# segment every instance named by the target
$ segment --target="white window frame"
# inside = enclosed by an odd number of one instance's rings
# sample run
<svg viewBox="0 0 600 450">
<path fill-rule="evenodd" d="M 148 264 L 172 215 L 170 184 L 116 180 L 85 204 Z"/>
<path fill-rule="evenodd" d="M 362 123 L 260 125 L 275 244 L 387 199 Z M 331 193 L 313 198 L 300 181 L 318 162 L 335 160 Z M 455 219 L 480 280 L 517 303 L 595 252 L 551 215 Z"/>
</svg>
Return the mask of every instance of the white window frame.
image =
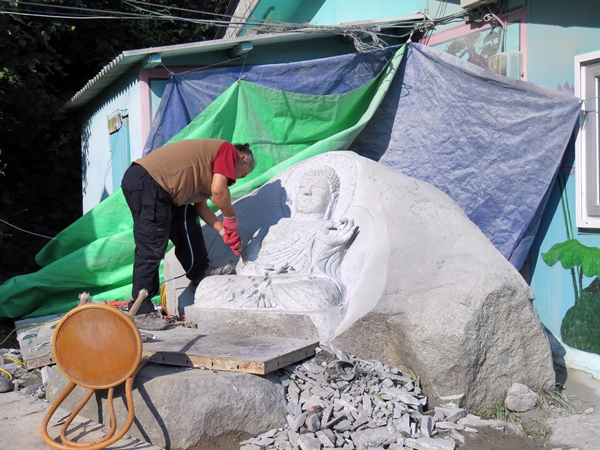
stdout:
<svg viewBox="0 0 600 450">
<path fill-rule="evenodd" d="M 600 125 L 599 107 L 600 65 L 600 51 L 597 51 L 575 56 L 575 96 L 586 101 L 582 102 L 582 111 L 580 127 L 576 142 L 576 156 L 575 160 L 576 168 L 576 225 L 580 228 L 587 228 L 600 229 Z"/>
</svg>

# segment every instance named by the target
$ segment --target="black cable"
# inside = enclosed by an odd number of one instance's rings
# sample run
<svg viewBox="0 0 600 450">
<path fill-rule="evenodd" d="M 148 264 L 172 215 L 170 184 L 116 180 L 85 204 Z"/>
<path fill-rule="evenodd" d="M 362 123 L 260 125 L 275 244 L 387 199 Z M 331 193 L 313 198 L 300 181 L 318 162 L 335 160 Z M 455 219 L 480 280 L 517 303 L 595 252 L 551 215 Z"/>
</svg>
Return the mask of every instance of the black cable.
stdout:
<svg viewBox="0 0 600 450">
<path fill-rule="evenodd" d="M 146 15 L 134 13 L 125 12 L 108 10 L 88 8 L 75 7 L 50 4 L 42 4 L 33 2 L 19 1 L 17 5 L 27 5 L 49 9 L 59 9 L 72 10 L 86 12 L 98 12 L 110 14 L 114 14 L 130 16 L 143 17 L 147 17 Z M 0 2 L 7 3 L 15 3 L 15 0 L 0 0 Z M 15 10 L 14 8 L 11 10 Z"/>
<path fill-rule="evenodd" d="M 45 238 L 51 240 L 54 238 L 52 237 L 51 237 L 35 233 L 22 229 L 2 219 L 0 219 L 0 222 L 2 222 L 20 231 L 37 236 Z"/>
<path fill-rule="evenodd" d="M 191 263 L 189 269 L 183 274 L 163 281 L 163 285 L 169 282 L 180 278 L 189 274 L 193 268 L 194 264 L 194 254 L 192 245 L 191 240 L 189 234 L 187 223 L 187 208 L 192 203 L 192 199 L 200 195 L 206 197 L 207 199 L 211 197 L 206 194 L 201 192 L 197 192 L 188 199 L 184 208 L 184 227 L 189 248 L 191 256 Z"/>
</svg>

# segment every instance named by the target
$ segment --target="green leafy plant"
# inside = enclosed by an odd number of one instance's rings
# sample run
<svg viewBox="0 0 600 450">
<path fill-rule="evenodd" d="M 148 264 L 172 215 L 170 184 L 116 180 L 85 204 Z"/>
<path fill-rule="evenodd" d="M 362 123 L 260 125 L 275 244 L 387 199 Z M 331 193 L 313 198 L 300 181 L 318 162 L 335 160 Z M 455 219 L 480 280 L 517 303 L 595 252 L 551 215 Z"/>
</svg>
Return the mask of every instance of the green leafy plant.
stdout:
<svg viewBox="0 0 600 450">
<path fill-rule="evenodd" d="M 600 249 L 583 245 L 577 239 L 570 239 L 564 242 L 556 244 L 547 252 L 542 254 L 543 261 L 551 267 L 559 261 L 564 268 L 570 270 L 573 282 L 575 297 L 575 304 L 566 312 L 561 325 L 561 338 L 567 345 L 581 350 L 600 354 L 600 281 L 596 278 L 587 288 L 583 289 L 583 276 L 589 277 L 598 277 L 600 273 Z"/>
<path fill-rule="evenodd" d="M 548 252 L 542 254 L 542 258 L 547 265 L 552 266 L 561 261 L 563 268 L 571 270 L 577 269 L 577 281 L 575 285 L 576 302 L 583 290 L 582 285 L 583 274 L 587 277 L 591 277 L 600 275 L 600 249 L 593 247 L 588 247 L 582 244 L 576 239 L 568 239 L 567 241 L 553 245 Z"/>
</svg>

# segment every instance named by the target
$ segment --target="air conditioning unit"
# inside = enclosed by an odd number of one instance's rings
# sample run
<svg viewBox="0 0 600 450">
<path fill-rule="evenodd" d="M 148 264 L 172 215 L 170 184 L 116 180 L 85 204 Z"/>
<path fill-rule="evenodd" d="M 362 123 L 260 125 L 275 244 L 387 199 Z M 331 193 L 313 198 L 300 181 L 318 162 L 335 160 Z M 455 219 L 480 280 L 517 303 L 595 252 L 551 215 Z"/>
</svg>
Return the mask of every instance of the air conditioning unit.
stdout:
<svg viewBox="0 0 600 450">
<path fill-rule="evenodd" d="M 496 73 L 517 79 L 521 79 L 522 67 L 522 53 L 519 51 L 511 51 L 499 53 L 488 58 L 488 70 L 492 71 Z"/>
<path fill-rule="evenodd" d="M 467 9 L 471 9 L 479 7 L 486 4 L 494 3 L 499 0 L 460 0 L 460 6 L 463 8 Z"/>
</svg>

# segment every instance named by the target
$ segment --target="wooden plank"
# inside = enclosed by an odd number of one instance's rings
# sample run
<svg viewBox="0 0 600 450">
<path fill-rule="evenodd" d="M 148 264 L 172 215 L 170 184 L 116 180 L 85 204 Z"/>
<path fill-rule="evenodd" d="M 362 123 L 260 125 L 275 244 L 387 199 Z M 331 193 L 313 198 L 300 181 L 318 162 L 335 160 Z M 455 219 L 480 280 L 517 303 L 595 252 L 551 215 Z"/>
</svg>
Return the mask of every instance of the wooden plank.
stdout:
<svg viewBox="0 0 600 450">
<path fill-rule="evenodd" d="M 143 343 L 143 355 L 149 357 L 151 362 L 162 364 L 204 368 L 264 375 L 291 364 L 313 356 L 319 342 L 297 339 L 267 336 L 254 336 L 223 332 L 207 334 L 202 334 L 198 330 L 182 328 L 176 328 L 171 330 L 152 332 L 159 339 Z"/>
<path fill-rule="evenodd" d="M 65 314 L 54 314 L 46 316 L 30 319 L 26 319 L 15 321 L 15 327 L 17 327 L 17 340 L 18 340 L 25 367 L 28 370 L 39 368 L 47 365 L 54 364 L 51 342 L 54 331 L 58 322 Z"/>
</svg>

